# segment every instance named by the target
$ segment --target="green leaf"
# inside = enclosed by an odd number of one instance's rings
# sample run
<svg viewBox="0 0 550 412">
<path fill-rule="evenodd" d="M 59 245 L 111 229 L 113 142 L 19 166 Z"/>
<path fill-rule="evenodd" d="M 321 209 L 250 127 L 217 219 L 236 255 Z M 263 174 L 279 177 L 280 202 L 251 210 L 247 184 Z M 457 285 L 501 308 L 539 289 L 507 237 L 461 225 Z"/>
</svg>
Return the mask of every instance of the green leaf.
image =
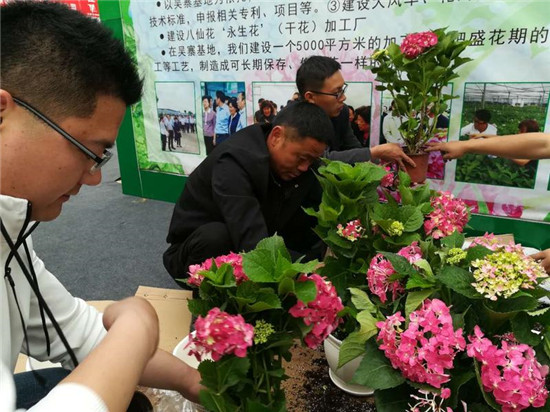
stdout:
<svg viewBox="0 0 550 412">
<path fill-rule="evenodd" d="M 500 298 L 495 302 L 491 301 L 486 303 L 488 307 L 492 310 L 496 312 L 503 313 L 512 313 L 524 311 L 529 311 L 533 310 L 537 308 L 539 303 L 538 300 L 529 296 L 517 296 L 519 297 L 506 299 Z"/>
<path fill-rule="evenodd" d="M 210 303 L 201 299 L 191 299 L 193 300 L 188 300 L 188 308 L 191 313 L 196 316 L 198 315 L 202 316 L 206 316 L 211 307 Z"/>
<path fill-rule="evenodd" d="M 371 313 L 377 313 L 377 307 L 372 303 L 367 294 L 367 293 L 360 289 L 356 288 L 349 288 L 351 295 L 351 299 L 354 306 L 359 310 L 367 310 Z"/>
<path fill-rule="evenodd" d="M 452 290 L 462 295 L 472 299 L 481 299 L 484 297 L 476 291 L 471 284 L 475 281 L 472 274 L 466 270 L 455 266 L 445 266 L 437 276 L 435 277 Z"/>
<path fill-rule="evenodd" d="M 375 389 L 386 389 L 393 388 L 402 384 L 405 380 L 398 370 L 393 369 L 391 365 L 383 353 L 371 339 L 366 344 L 366 352 L 358 368 L 351 381 L 353 383 L 360 384 Z"/>
<path fill-rule="evenodd" d="M 288 260 L 290 261 L 291 257 L 288 251 L 285 246 L 284 242 L 283 237 L 276 235 L 263 239 L 257 244 L 255 250 L 265 250 L 270 252 L 272 257 L 272 261 L 275 261 L 278 255 L 280 254 Z"/>
<path fill-rule="evenodd" d="M 198 369 L 201 375 L 201 383 L 216 393 L 220 394 L 222 393 L 232 386 L 236 385 L 246 378 L 246 375 L 250 367 L 250 360 L 247 358 L 240 358 L 232 356 L 227 356 L 216 362 L 210 361 L 204 361 L 200 363 Z"/>
<path fill-rule="evenodd" d="M 388 252 L 382 252 L 382 254 L 385 258 L 389 260 L 393 267 L 396 272 L 402 275 L 410 275 L 418 273 L 414 268 L 408 261 L 406 258 L 397 254 Z"/>
<path fill-rule="evenodd" d="M 465 239 L 464 235 L 459 232 L 456 230 L 449 236 L 445 237 L 441 239 L 441 244 L 449 248 L 461 248 L 463 244 Z"/>
<path fill-rule="evenodd" d="M 410 396 L 412 392 L 411 387 L 405 384 L 398 386 L 399 387 L 383 390 L 376 390 L 374 394 L 377 412 L 402 412 L 410 409 L 409 405 L 412 401 Z"/>
<path fill-rule="evenodd" d="M 258 312 L 266 310 L 275 309 L 281 309 L 281 302 L 278 296 L 272 291 L 263 290 L 259 294 L 256 302 L 247 306 L 248 310 L 251 312 Z"/>
<path fill-rule="evenodd" d="M 285 295 L 289 293 L 291 293 L 295 294 L 294 281 L 293 279 L 289 278 L 283 278 L 279 283 L 278 287 L 278 291 L 279 295 Z"/>
<path fill-rule="evenodd" d="M 317 289 L 315 284 L 312 280 L 305 281 L 295 281 L 295 292 L 297 299 L 305 304 L 311 302 L 316 299 L 317 293 Z"/>
<path fill-rule="evenodd" d="M 449 389 L 451 389 L 451 396 L 449 400 L 451 407 L 456 408 L 460 399 L 460 387 L 475 377 L 475 372 L 470 369 L 463 369 L 455 368 L 450 371 L 451 379 L 448 385 Z"/>
<path fill-rule="evenodd" d="M 349 362 L 364 354 L 366 349 L 365 344 L 366 341 L 365 336 L 358 332 L 352 332 L 343 340 L 340 349 L 338 361 L 338 368 L 340 368 Z"/>
<path fill-rule="evenodd" d="M 417 288 L 421 288 L 423 289 L 430 288 L 434 287 L 435 283 L 436 283 L 434 279 L 426 278 L 424 277 L 420 274 L 416 272 L 409 276 L 409 277 L 406 284 L 406 288 L 407 290 Z"/>
<path fill-rule="evenodd" d="M 405 205 L 399 209 L 399 221 L 403 223 L 405 232 L 413 232 L 419 229 L 422 225 L 424 221 L 424 217 L 420 210 L 416 207 L 411 205 Z"/>
<path fill-rule="evenodd" d="M 201 405 L 209 411 L 214 412 L 225 412 L 229 410 L 236 410 L 237 406 L 234 405 L 235 409 L 227 405 L 224 397 L 207 390 L 201 390 L 199 393 L 200 401 Z"/>
<path fill-rule="evenodd" d="M 423 259 L 419 259 L 414 263 L 415 265 L 416 266 L 423 270 L 427 276 L 427 278 L 433 278 L 433 272 L 431 267 L 427 260 Z"/>
<path fill-rule="evenodd" d="M 251 281 L 256 282 L 276 282 L 274 269 L 276 264 L 275 259 L 270 251 L 262 249 L 256 249 L 243 255 L 243 270 Z"/>
<path fill-rule="evenodd" d="M 416 310 L 424 300 L 428 298 L 435 291 L 432 289 L 425 289 L 420 291 L 408 292 L 405 305 L 405 314 L 406 314 L 405 318 L 409 319 L 409 314 Z"/>
<path fill-rule="evenodd" d="M 541 340 L 541 336 L 532 332 L 534 326 L 531 319 L 528 314 L 523 312 L 517 314 L 511 321 L 512 331 L 517 339 L 521 342 L 529 345 L 534 347 L 538 345 Z"/>
</svg>

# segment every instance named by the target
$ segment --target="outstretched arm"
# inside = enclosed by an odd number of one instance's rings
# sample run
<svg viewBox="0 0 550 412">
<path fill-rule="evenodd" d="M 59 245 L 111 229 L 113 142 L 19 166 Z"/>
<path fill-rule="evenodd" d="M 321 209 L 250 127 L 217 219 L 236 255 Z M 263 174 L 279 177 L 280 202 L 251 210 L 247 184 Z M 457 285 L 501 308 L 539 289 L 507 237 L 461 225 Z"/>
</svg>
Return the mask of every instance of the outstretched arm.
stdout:
<svg viewBox="0 0 550 412">
<path fill-rule="evenodd" d="M 493 137 L 489 139 L 479 139 L 441 143 L 430 143 L 427 151 L 442 151 L 444 159 L 453 159 L 458 158 L 468 153 L 485 154 L 492 154 L 501 157 L 515 159 L 519 158 L 532 159 L 541 159 L 550 158 L 550 134 L 540 133 L 523 133 L 525 134 L 510 135 Z"/>
</svg>

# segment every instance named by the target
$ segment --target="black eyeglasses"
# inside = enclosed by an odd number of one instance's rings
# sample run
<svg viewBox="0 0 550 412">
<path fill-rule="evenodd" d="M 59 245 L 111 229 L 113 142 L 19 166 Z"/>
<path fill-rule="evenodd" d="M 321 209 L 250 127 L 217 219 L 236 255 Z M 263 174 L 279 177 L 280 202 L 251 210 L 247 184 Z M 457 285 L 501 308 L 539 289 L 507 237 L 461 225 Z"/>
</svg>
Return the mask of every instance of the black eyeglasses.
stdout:
<svg viewBox="0 0 550 412">
<path fill-rule="evenodd" d="M 318 91 L 310 91 L 313 93 L 324 95 L 332 96 L 336 98 L 338 101 L 344 95 L 347 89 L 348 85 L 345 82 L 341 90 L 335 93 L 331 93 Z"/>
<path fill-rule="evenodd" d="M 49 126 L 74 145 L 88 157 L 95 162 L 88 172 L 92 174 L 105 165 L 112 156 L 112 154 L 109 150 L 105 149 L 101 157 L 96 154 L 81 143 L 55 123 L 39 111 L 27 103 L 17 98 L 12 97 L 15 103 L 21 106 L 36 116 Z"/>
</svg>

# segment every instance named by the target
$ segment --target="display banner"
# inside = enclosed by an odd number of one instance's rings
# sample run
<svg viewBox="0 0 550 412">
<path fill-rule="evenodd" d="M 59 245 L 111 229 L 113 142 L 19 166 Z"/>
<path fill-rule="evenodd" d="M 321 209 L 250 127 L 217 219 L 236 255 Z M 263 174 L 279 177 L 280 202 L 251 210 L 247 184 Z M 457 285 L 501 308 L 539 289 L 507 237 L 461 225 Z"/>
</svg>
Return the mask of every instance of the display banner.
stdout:
<svg viewBox="0 0 550 412">
<path fill-rule="evenodd" d="M 99 15 L 98 0 L 32 0 L 35 1 L 53 1 L 65 4 L 69 7 L 82 13 L 86 15 L 94 18 L 99 19 Z M 0 0 L 0 6 L 1 6 L 10 2 L 14 0 Z"/>
<path fill-rule="evenodd" d="M 389 120 L 383 125 L 391 104 L 391 98 L 375 90 L 374 76 L 368 69 L 372 52 L 395 42 L 400 43 L 406 34 L 444 27 L 459 31 L 461 39 L 472 41 L 462 56 L 474 59 L 459 69 L 459 77 L 447 86 L 458 98 L 452 101 L 446 128 L 436 138 L 453 140 L 464 139 L 472 127 L 475 111 L 484 110 L 490 114 L 489 130 L 498 135 L 518 133 L 520 122 L 529 121 L 530 129 L 550 132 L 548 113 L 550 82 L 550 17 L 548 0 L 334 0 L 312 1 L 202 0 L 121 0 L 120 4 L 125 45 L 134 53 L 145 81 L 143 100 L 132 108 L 132 120 L 139 170 L 187 176 L 205 158 L 212 129 L 230 124 L 239 112 L 244 124 L 253 124 L 255 115 L 268 117 L 295 97 L 295 74 L 303 58 L 317 54 L 331 57 L 339 62 L 348 87 L 346 103 L 356 108 L 370 106 L 370 135 L 367 143 L 372 146 L 393 139 Z M 431 187 L 449 191 L 467 201 L 475 213 L 550 222 L 550 160 L 524 162 L 479 155 L 468 155 L 459 160 L 444 163 L 440 154 L 432 154 L 429 174 Z M 217 124 L 207 125 L 215 108 L 216 92 L 221 92 L 229 102 L 229 110 Z M 257 104 L 260 98 L 271 101 L 264 113 Z M 244 95 L 244 106 L 239 100 Z"/>
</svg>

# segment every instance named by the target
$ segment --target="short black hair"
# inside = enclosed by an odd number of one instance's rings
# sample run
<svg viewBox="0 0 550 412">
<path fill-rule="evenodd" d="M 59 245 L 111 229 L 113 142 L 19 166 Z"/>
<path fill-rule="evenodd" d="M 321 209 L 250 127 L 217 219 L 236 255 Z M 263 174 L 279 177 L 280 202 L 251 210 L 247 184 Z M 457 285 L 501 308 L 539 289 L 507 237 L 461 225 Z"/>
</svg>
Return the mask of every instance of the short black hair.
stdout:
<svg viewBox="0 0 550 412">
<path fill-rule="evenodd" d="M 296 85 L 301 96 L 303 96 L 308 91 L 321 90 L 326 79 L 341 69 L 341 65 L 335 60 L 331 58 L 323 56 L 311 56 L 303 61 L 296 74 Z"/>
<path fill-rule="evenodd" d="M 243 100 L 247 100 L 245 98 L 245 92 L 244 91 L 240 91 L 242 92 L 237 93 L 241 95 Z"/>
<path fill-rule="evenodd" d="M 295 131 L 286 137 L 295 140 L 300 140 L 309 137 L 325 144 L 334 139 L 334 130 L 330 119 L 324 110 L 312 103 L 301 101 L 286 107 L 278 113 L 273 122 L 273 127 L 278 126 L 283 126 L 294 130 Z"/>
<path fill-rule="evenodd" d="M 487 122 L 488 123 L 491 119 L 491 114 L 489 110 L 485 109 L 480 109 L 476 111 L 475 110 L 474 117 L 483 122 Z"/>
<path fill-rule="evenodd" d="M 202 98 L 202 100 L 206 99 L 207 101 L 211 103 L 212 99 L 212 97 L 208 95 L 204 95 Z"/>
<path fill-rule="evenodd" d="M 15 1 L 0 8 L 0 38 L 1 58 L 0 79 L 1 87 L 14 96 L 31 104 L 49 115 L 60 119 L 72 116 L 86 117 L 92 114 L 96 107 L 98 96 L 105 95 L 120 98 L 128 106 L 140 100 L 143 83 L 138 74 L 135 64 L 120 40 L 114 38 L 112 32 L 98 21 L 89 17 L 62 4 L 51 2 Z"/>
<path fill-rule="evenodd" d="M 237 111 L 239 110 L 238 108 L 237 99 L 233 97 L 230 97 L 228 101 L 228 105 L 230 105 L 236 109 Z"/>
<path fill-rule="evenodd" d="M 216 92 L 216 98 L 219 99 L 223 102 L 227 99 L 225 93 L 223 91 L 219 90 L 217 91 Z"/>
</svg>

